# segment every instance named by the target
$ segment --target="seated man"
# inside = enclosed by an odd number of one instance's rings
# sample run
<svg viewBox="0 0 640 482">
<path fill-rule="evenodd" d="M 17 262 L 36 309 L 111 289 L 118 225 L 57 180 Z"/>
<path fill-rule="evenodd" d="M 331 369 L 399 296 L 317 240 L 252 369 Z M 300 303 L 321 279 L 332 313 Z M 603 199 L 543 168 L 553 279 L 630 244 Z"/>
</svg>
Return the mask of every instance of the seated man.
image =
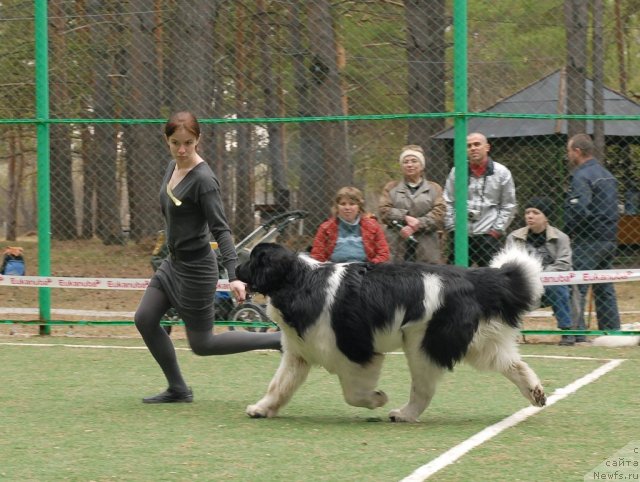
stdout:
<svg viewBox="0 0 640 482">
<path fill-rule="evenodd" d="M 542 261 L 544 271 L 567 271 L 572 269 L 572 255 L 569 237 L 558 229 L 550 225 L 547 216 L 553 211 L 553 206 L 550 200 L 546 198 L 532 198 L 525 206 L 525 218 L 526 226 L 510 233 L 507 238 L 506 247 L 514 245 L 525 246 L 529 252 L 537 255 Z M 559 329 L 564 330 L 571 329 L 573 325 L 571 317 L 570 288 L 564 285 L 545 286 L 544 292 L 541 302 L 542 306 L 551 306 Z M 562 335 L 560 345 L 570 346 L 575 344 L 575 337 L 571 335 Z"/>
</svg>

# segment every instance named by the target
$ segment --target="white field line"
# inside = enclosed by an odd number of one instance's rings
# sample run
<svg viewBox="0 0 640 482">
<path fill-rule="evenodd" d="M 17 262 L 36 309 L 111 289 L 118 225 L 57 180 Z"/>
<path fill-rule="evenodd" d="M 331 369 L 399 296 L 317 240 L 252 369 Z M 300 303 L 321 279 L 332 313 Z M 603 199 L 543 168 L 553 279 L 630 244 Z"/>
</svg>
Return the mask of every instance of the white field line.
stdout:
<svg viewBox="0 0 640 482">
<path fill-rule="evenodd" d="M 588 357 L 578 356 L 573 356 L 551 355 L 534 355 L 530 354 L 528 355 L 521 355 L 521 357 L 526 358 L 540 358 L 551 359 L 572 360 L 576 360 L 597 361 L 611 361 L 615 359 L 607 358 Z"/>
<path fill-rule="evenodd" d="M 519 411 L 497 423 L 486 428 L 449 450 L 430 462 L 420 467 L 400 482 L 422 482 L 437 472 L 456 461 L 471 450 L 494 437 L 503 431 L 516 425 L 546 408 L 529 406 Z M 625 359 L 612 360 L 596 369 L 590 373 L 564 387 L 556 389 L 554 393 L 548 397 L 546 407 L 548 407 L 572 394 L 584 386 L 596 380 L 621 364 Z"/>
<path fill-rule="evenodd" d="M 610 361 L 614 359 L 609 358 L 585 357 L 574 356 L 552 355 L 521 355 L 521 357 L 526 358 L 542 358 L 555 359 L 578 360 L 605 361 Z M 384 355 L 404 355 L 404 352 L 398 351 L 400 352 L 388 352 Z"/>
</svg>

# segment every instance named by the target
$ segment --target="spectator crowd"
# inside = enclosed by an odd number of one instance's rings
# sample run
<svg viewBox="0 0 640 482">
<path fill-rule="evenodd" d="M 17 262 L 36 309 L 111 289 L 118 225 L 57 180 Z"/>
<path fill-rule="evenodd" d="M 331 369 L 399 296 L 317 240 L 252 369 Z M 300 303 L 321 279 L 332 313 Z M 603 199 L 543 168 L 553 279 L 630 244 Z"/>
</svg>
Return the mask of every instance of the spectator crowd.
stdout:
<svg viewBox="0 0 640 482">
<path fill-rule="evenodd" d="M 560 209 L 542 192 L 524 204 L 524 227 L 509 231 L 517 212 L 516 189 L 514 178 L 508 167 L 492 159 L 489 154 L 491 146 L 484 134 L 477 132 L 467 135 L 468 183 L 467 188 L 466 213 L 469 266 L 480 267 L 488 266 L 493 256 L 505 246 L 520 245 L 540 259 L 545 271 L 590 270 L 612 269 L 615 254 L 618 217 L 617 183 L 614 177 L 594 155 L 595 147 L 591 136 L 579 134 L 568 139 L 567 150 L 569 181 L 562 212 L 564 216 L 564 232 L 553 225 L 552 219 Z M 400 171 L 399 179 L 387 183 L 383 188 L 375 214 L 366 212 L 362 192 L 354 187 L 343 187 L 336 195 L 331 217 L 318 228 L 310 255 L 317 260 L 339 262 L 358 261 L 383 262 L 391 260 L 436 263 L 454 263 L 456 216 L 455 166 L 448 174 L 444 188 L 428 178 L 429 161 L 420 145 L 407 145 L 402 148 L 398 160 Z M 589 284 L 576 286 L 547 286 L 541 301 L 541 306 L 551 306 L 560 330 L 585 330 L 584 311 Z M 599 330 L 620 330 L 620 318 L 613 283 L 592 284 Z M 568 346 L 587 341 L 585 335 L 561 335 L 560 345 Z"/>
</svg>

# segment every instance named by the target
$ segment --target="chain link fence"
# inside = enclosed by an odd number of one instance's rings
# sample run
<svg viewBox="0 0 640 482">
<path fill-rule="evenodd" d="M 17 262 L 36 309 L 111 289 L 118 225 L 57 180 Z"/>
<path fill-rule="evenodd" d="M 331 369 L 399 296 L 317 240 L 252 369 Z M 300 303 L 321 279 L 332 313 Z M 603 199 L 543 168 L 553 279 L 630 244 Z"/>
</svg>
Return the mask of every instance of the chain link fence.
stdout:
<svg viewBox="0 0 640 482">
<path fill-rule="evenodd" d="M 308 247 L 318 225 L 329 216 L 334 193 L 344 185 L 357 185 L 365 194 L 367 210 L 378 214 L 378 200 L 386 182 L 403 178 L 398 158 L 402 145 L 418 144 L 426 151 L 428 178 L 443 186 L 453 163 L 454 71 L 453 0 L 359 1 L 299 0 L 49 0 L 48 4 L 49 80 L 51 127 L 51 236 L 53 241 L 100 239 L 103 244 L 128 245 L 152 239 L 163 226 L 158 199 L 162 177 L 170 157 L 162 132 L 162 120 L 177 110 L 192 110 L 203 122 L 201 154 L 221 180 L 226 211 L 237 242 L 273 215 L 296 208 L 308 212 L 302 233 L 296 230 L 296 248 Z M 640 242 L 640 108 L 636 92 L 640 92 L 640 4 L 631 0 L 609 2 L 472 0 L 468 2 L 468 66 L 469 132 L 482 131 L 490 141 L 492 158 L 508 167 L 513 175 L 519 207 L 508 231 L 524 225 L 523 203 L 533 196 L 547 196 L 555 203 L 550 222 L 562 229 L 568 177 L 566 145 L 569 134 L 584 131 L 594 135 L 600 157 L 618 181 L 619 206 L 618 265 L 636 267 Z M 37 230 L 36 152 L 33 1 L 3 0 L 0 6 L 0 170 L 2 237 L 10 242 Z M 581 114 L 602 114 L 601 120 L 585 119 Z"/>
</svg>

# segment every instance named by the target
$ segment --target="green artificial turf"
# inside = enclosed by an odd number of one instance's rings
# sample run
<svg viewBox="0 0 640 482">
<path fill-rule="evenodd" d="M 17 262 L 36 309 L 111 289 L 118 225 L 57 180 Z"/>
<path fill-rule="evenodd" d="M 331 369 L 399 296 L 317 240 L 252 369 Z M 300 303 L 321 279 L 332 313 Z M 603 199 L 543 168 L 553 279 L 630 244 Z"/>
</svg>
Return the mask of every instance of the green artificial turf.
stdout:
<svg viewBox="0 0 640 482">
<path fill-rule="evenodd" d="M 515 386 L 496 373 L 481 373 L 463 365 L 444 377 L 433 402 L 417 424 L 394 424 L 387 421 L 386 412 L 405 403 L 410 386 L 403 355 L 388 355 L 380 385 L 390 398 L 388 406 L 373 411 L 349 406 L 342 400 L 338 379 L 317 368 L 277 418 L 253 420 L 244 415 L 244 408 L 262 396 L 281 358 L 278 352 L 257 352 L 221 357 L 198 357 L 185 350 L 178 351 L 183 371 L 196 396 L 194 404 L 144 405 L 140 400 L 165 388 L 161 372 L 139 340 L 31 338 L 24 343 L 55 343 L 52 347 L 5 344 L 15 339 L 0 338 L 2 385 L 0 393 L 0 480 L 105 480 L 372 481 L 399 480 L 481 430 L 500 421 L 528 405 Z M 584 474 L 618 449 L 640 436 L 637 408 L 639 349 L 612 349 L 524 345 L 521 352 L 532 355 L 573 355 L 602 358 L 629 358 L 621 366 L 581 390 L 493 438 L 434 475 L 428 480 L 582 480 Z M 601 360 L 527 358 L 550 394 L 606 363 Z M 108 345 L 143 349 L 97 348 Z M 80 349 L 63 345 L 85 345 Z"/>
</svg>

